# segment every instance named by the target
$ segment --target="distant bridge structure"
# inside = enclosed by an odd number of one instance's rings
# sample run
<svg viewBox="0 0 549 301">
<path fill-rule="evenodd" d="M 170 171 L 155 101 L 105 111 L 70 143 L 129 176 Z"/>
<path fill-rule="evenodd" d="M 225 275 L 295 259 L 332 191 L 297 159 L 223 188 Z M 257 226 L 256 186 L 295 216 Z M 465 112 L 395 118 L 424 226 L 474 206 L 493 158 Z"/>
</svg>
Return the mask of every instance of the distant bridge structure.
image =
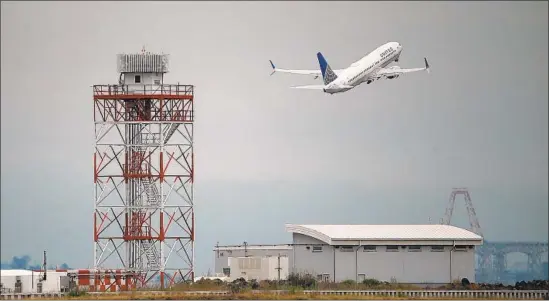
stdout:
<svg viewBox="0 0 549 301">
<path fill-rule="evenodd" d="M 504 276 L 506 269 L 506 256 L 511 253 L 522 253 L 528 256 L 528 260 L 527 271 L 536 279 L 543 279 L 543 259 L 548 260 L 547 258 L 542 258 L 543 254 L 547 254 L 549 250 L 549 244 L 546 242 L 495 242 L 484 240 L 484 244 L 476 248 L 476 253 L 478 260 L 478 274 L 484 282 L 500 282 L 503 274 Z M 459 195 L 463 195 L 468 213 L 471 231 L 483 237 L 482 231 L 468 190 L 467 188 L 454 188 L 451 193 L 448 205 L 443 223 L 449 225 L 451 220 L 456 198 Z"/>
</svg>

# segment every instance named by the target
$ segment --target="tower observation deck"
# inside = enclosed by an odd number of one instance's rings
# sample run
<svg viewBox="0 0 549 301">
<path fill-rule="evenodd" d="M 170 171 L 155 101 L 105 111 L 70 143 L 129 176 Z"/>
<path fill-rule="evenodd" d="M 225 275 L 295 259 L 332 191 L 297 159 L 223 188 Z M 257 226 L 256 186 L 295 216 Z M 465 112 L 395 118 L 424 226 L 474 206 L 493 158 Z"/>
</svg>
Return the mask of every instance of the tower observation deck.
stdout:
<svg viewBox="0 0 549 301">
<path fill-rule="evenodd" d="M 96 271 L 107 269 L 121 269 L 133 275 L 134 285 L 140 287 L 159 281 L 162 288 L 184 281 L 194 281 L 194 200 L 193 195 L 194 161 L 193 145 L 194 99 L 194 85 L 165 84 L 164 77 L 168 70 L 168 54 L 135 53 L 117 55 L 119 76 L 118 84 L 93 85 L 94 120 L 95 126 L 95 148 L 93 157 L 94 173 L 94 267 Z"/>
</svg>

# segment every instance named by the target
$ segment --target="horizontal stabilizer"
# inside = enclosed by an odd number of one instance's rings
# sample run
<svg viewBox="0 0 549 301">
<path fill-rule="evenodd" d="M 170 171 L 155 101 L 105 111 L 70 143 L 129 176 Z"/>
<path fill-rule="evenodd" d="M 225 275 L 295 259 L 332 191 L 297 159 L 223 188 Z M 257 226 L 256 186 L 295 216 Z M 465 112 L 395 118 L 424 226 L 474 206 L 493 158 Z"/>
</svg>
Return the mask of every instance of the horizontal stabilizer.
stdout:
<svg viewBox="0 0 549 301">
<path fill-rule="evenodd" d="M 325 88 L 325 86 L 323 85 L 307 85 L 303 86 L 293 86 L 289 88 L 300 89 L 312 89 L 321 90 Z"/>
</svg>

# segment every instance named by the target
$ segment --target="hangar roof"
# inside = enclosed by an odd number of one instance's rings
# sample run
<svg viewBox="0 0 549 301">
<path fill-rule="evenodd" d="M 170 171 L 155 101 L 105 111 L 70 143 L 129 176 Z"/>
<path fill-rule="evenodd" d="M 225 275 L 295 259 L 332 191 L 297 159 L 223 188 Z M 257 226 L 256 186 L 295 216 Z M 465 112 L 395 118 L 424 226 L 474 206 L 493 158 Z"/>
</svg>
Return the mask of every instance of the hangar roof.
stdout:
<svg viewBox="0 0 549 301">
<path fill-rule="evenodd" d="M 214 251 L 220 250 L 218 251 L 235 250 L 246 250 L 244 249 L 251 250 L 291 250 L 293 246 L 289 245 L 249 245 L 245 246 L 241 245 L 226 245 L 222 246 L 220 245 L 213 248 Z"/>
<path fill-rule="evenodd" d="M 482 242 L 482 237 L 470 231 L 450 225 L 435 224 L 421 225 L 306 225 L 286 224 L 286 231 L 306 235 L 332 245 L 334 241 L 358 240 L 363 241 L 399 241 L 403 240 L 408 241 L 472 241 L 478 244 Z"/>
</svg>

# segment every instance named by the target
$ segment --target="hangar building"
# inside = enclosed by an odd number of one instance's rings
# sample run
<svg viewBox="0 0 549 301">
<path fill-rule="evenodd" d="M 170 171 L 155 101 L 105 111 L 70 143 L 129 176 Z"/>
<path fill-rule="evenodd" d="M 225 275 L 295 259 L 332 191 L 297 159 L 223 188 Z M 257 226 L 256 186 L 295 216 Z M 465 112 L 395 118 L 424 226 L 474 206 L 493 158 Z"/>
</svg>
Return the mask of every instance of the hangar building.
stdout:
<svg viewBox="0 0 549 301">
<path fill-rule="evenodd" d="M 416 284 L 443 284 L 464 278 L 475 281 L 475 246 L 481 245 L 483 241 L 482 237 L 470 231 L 453 226 L 436 224 L 426 225 L 300 225 L 288 224 L 285 229 L 293 235 L 293 243 L 287 245 L 257 246 L 245 245 L 245 255 L 243 246 L 232 247 L 227 246 L 214 249 L 219 255 L 222 251 L 224 256 L 217 256 L 215 272 L 227 272 L 228 264 L 228 257 L 258 257 L 284 255 L 288 256 L 290 273 L 308 273 L 314 275 L 320 281 L 334 281 L 338 282 L 350 279 L 357 281 L 373 278 L 382 281 Z"/>
</svg>

